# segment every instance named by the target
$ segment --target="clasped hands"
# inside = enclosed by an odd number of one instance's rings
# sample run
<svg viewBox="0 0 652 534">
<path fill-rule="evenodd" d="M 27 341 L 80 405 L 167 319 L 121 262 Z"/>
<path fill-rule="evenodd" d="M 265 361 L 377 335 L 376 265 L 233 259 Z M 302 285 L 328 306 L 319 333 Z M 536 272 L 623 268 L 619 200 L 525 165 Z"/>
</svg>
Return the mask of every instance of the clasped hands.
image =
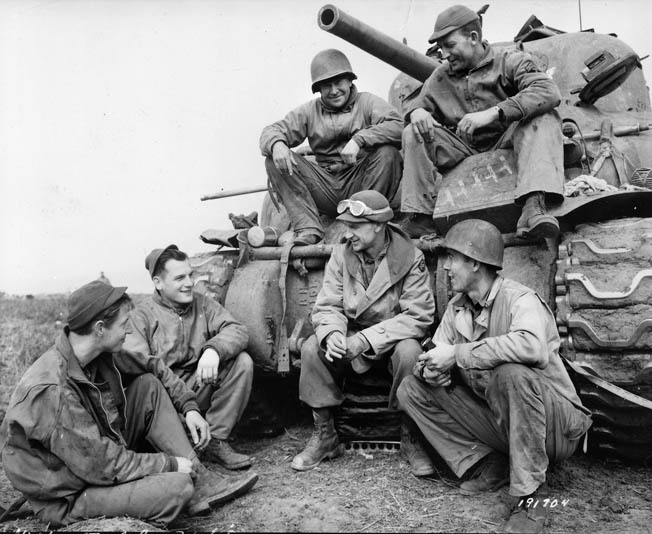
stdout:
<svg viewBox="0 0 652 534">
<path fill-rule="evenodd" d="M 325 357 L 329 362 L 333 362 L 333 358 L 339 359 L 343 358 L 348 361 L 352 360 L 366 351 L 370 349 L 370 345 L 364 336 L 358 333 L 347 337 L 341 332 L 334 330 L 326 339 L 326 350 Z"/>
<path fill-rule="evenodd" d="M 274 144 L 272 148 L 272 157 L 275 167 L 283 174 L 292 175 L 296 166 L 296 161 L 292 151 L 284 142 L 280 141 Z M 340 155 L 342 159 L 342 163 L 333 163 L 324 167 L 328 171 L 334 173 L 351 166 L 355 164 L 360 148 L 357 142 L 352 139 L 350 139 L 341 151 Z"/>
<path fill-rule="evenodd" d="M 413 374 L 422 379 L 429 384 L 438 387 L 451 385 L 451 376 L 450 371 L 456 363 L 454 345 L 438 342 L 435 347 L 420 355 L 413 369 Z"/>
</svg>

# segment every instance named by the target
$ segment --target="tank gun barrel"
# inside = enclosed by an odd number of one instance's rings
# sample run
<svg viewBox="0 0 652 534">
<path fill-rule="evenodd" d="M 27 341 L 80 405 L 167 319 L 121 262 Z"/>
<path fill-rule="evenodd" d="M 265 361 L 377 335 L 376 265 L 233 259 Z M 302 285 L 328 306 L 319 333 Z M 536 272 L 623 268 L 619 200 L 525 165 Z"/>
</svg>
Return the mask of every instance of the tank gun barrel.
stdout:
<svg viewBox="0 0 652 534">
<path fill-rule="evenodd" d="M 318 24 L 320 28 L 343 39 L 414 78 L 421 82 L 425 81 L 438 65 L 435 61 L 400 42 L 388 36 L 342 11 L 332 4 L 325 4 L 318 13 Z"/>
<path fill-rule="evenodd" d="M 216 199 L 227 198 L 235 196 L 255 193 L 260 192 L 267 191 L 267 186 L 258 186 L 258 187 L 238 189 L 223 191 L 212 194 L 209 194 L 201 196 L 201 201 Z"/>
</svg>

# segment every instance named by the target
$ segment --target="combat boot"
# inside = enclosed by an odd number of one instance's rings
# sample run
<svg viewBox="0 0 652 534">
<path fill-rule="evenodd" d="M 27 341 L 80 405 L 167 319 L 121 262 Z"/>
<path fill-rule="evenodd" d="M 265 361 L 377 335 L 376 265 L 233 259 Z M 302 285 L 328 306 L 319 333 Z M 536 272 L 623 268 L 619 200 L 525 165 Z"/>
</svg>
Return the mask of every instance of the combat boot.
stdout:
<svg viewBox="0 0 652 534">
<path fill-rule="evenodd" d="M 475 467 L 472 475 L 469 480 L 464 481 L 460 486 L 460 493 L 463 495 L 474 495 L 482 493 L 495 491 L 510 483 L 509 466 L 509 460 L 504 454 L 494 451 L 479 461 Z"/>
<path fill-rule="evenodd" d="M 209 470 L 199 462 L 196 462 L 195 467 L 196 476 L 194 482 L 194 486 L 195 490 L 193 496 L 187 504 L 186 508 L 188 515 L 197 515 L 209 513 L 211 508 L 216 507 L 245 493 L 251 489 L 256 483 L 258 479 L 258 474 L 251 472 L 246 474 L 235 476 L 229 476 Z"/>
<path fill-rule="evenodd" d="M 236 452 L 230 445 L 227 440 L 220 440 L 213 437 L 201 454 L 202 460 L 220 464 L 227 469 L 234 470 L 251 467 L 252 461 L 250 456 Z"/>
<path fill-rule="evenodd" d="M 409 463 L 411 472 L 414 476 L 421 477 L 432 476 L 435 472 L 435 468 L 429 456 L 423 446 L 420 439 L 420 432 L 413 421 L 406 416 L 403 418 L 401 428 L 401 451 Z"/>
<path fill-rule="evenodd" d="M 546 213 L 545 200 L 545 194 L 542 192 L 535 192 L 528 195 L 524 204 L 521 215 L 517 223 L 517 229 L 516 233 L 517 237 L 526 238 L 556 238 L 559 233 L 559 225 L 556 218 Z"/>
<path fill-rule="evenodd" d="M 406 213 L 405 216 L 398 224 L 405 233 L 411 238 L 419 238 L 425 235 L 436 235 L 437 233 L 432 216 L 426 213 Z"/>
<path fill-rule="evenodd" d="M 343 445 L 339 444 L 339 439 L 334 427 L 334 423 L 332 411 L 328 408 L 313 409 L 314 428 L 313 433 L 308 443 L 302 452 L 295 456 L 292 462 L 291 467 L 296 470 L 301 471 L 306 471 L 315 468 L 322 460 L 329 459 L 333 459 L 339 456 L 343 453 Z"/>
</svg>

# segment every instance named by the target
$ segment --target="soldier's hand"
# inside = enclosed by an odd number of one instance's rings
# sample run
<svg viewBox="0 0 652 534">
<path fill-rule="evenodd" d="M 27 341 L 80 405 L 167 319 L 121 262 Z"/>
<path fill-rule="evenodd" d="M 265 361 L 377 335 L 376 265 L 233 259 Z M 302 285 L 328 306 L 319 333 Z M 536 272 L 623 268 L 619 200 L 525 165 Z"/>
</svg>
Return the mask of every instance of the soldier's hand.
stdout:
<svg viewBox="0 0 652 534">
<path fill-rule="evenodd" d="M 358 144 L 351 138 L 345 146 L 340 153 L 341 157 L 345 164 L 350 165 L 355 164 L 360 148 Z"/>
<path fill-rule="evenodd" d="M 432 386 L 437 387 L 445 387 L 451 385 L 451 376 L 449 371 L 445 372 L 433 371 L 424 366 L 422 377 L 426 382 Z"/>
<path fill-rule="evenodd" d="M 296 165 L 293 154 L 289 147 L 284 142 L 280 141 L 274 144 L 272 150 L 272 157 L 275 167 L 282 173 L 292 175 L 295 164 Z"/>
<path fill-rule="evenodd" d="M 410 123 L 416 138 L 419 143 L 425 142 L 429 143 L 434 140 L 434 131 L 437 123 L 429 112 L 422 108 L 417 108 L 410 113 Z"/>
<path fill-rule="evenodd" d="M 456 133 L 460 138 L 468 144 L 472 141 L 473 136 L 476 129 L 484 127 L 496 122 L 499 118 L 499 112 L 493 107 L 483 111 L 470 113 L 469 113 L 462 117 L 457 126 Z"/>
<path fill-rule="evenodd" d="M 438 341 L 436 346 L 418 357 L 418 362 L 422 362 L 425 368 L 431 371 L 436 371 L 440 373 L 448 372 L 456 364 L 455 355 L 455 346 Z"/>
<path fill-rule="evenodd" d="M 188 458 L 182 457 L 176 457 L 177 465 L 177 471 L 183 473 L 189 474 L 193 475 L 193 471 L 192 462 Z"/>
<path fill-rule="evenodd" d="M 370 346 L 368 342 L 364 336 L 360 334 L 355 334 L 346 338 L 346 359 L 351 360 L 355 358 L 366 351 L 369 350 Z"/>
<path fill-rule="evenodd" d="M 220 359 L 218 354 L 213 348 L 207 348 L 203 353 L 198 362 L 196 373 L 198 381 L 202 384 L 213 384 L 217 383 Z"/>
<path fill-rule="evenodd" d="M 203 418 L 199 412 L 195 410 L 191 410 L 185 415 L 186 424 L 190 432 L 194 445 L 199 449 L 204 448 L 209 442 L 211 438 L 209 423 Z"/>
<path fill-rule="evenodd" d="M 325 357 L 329 362 L 333 362 L 333 358 L 340 359 L 345 356 L 347 344 L 344 334 L 338 331 L 334 331 L 326 338 L 326 350 Z"/>
</svg>

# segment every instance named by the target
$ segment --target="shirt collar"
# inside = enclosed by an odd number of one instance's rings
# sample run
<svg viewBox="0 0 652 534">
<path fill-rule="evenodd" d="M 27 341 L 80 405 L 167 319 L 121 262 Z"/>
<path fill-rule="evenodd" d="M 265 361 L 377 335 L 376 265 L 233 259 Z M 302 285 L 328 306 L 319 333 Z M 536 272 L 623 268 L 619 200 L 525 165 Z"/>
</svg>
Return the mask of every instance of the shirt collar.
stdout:
<svg viewBox="0 0 652 534">
<path fill-rule="evenodd" d="M 155 302 L 163 307 L 168 308 L 179 316 L 187 314 L 192 308 L 192 302 L 187 304 L 180 305 L 173 302 L 168 299 L 157 290 L 155 290 L 153 295 L 153 299 Z"/>
</svg>

